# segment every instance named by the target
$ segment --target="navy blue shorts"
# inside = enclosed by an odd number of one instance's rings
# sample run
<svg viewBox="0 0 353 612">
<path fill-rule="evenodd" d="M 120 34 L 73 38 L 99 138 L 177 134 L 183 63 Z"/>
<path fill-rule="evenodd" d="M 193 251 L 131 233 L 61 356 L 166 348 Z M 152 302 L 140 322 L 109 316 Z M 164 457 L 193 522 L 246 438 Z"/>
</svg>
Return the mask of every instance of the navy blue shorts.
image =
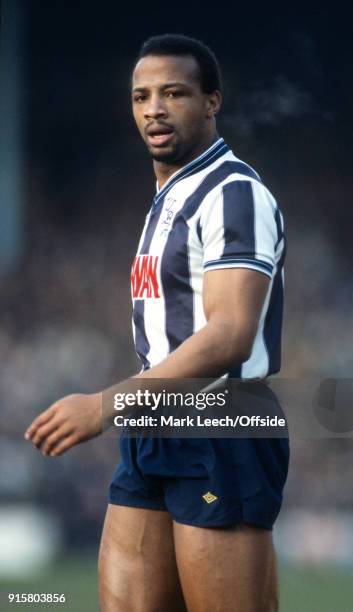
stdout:
<svg viewBox="0 0 353 612">
<path fill-rule="evenodd" d="M 271 530 L 282 505 L 282 492 L 287 477 L 289 454 L 289 438 L 191 438 L 133 438 L 123 437 L 120 441 L 121 461 L 117 467 L 110 485 L 109 502 L 113 504 L 159 510 L 169 511 L 174 520 L 180 523 L 204 527 L 230 527 L 242 523 L 248 523 Z"/>
</svg>

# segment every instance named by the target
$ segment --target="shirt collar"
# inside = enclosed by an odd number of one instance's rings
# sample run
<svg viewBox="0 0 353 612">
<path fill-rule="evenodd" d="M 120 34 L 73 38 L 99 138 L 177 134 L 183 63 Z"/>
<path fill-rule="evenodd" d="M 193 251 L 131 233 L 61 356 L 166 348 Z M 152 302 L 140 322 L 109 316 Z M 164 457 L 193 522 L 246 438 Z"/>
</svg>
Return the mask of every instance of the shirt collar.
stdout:
<svg viewBox="0 0 353 612">
<path fill-rule="evenodd" d="M 185 177 L 192 175 L 211 164 L 217 159 L 230 150 L 222 138 L 220 138 L 215 142 L 206 150 L 202 154 L 174 173 L 163 186 L 160 190 L 159 188 L 158 181 L 156 186 L 157 192 L 154 201 L 154 206 L 157 206 L 159 202 L 174 185 Z"/>
</svg>

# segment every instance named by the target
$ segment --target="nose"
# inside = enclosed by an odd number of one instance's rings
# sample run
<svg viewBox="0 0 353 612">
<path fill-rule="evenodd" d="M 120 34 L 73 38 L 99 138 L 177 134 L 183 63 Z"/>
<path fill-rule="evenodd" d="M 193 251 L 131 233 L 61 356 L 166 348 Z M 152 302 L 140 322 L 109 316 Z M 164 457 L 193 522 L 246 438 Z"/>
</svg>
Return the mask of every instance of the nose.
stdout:
<svg viewBox="0 0 353 612">
<path fill-rule="evenodd" d="M 146 119 L 154 119 L 160 117 L 167 117 L 167 110 L 165 106 L 162 98 L 156 93 L 150 96 L 144 109 L 144 114 Z"/>
</svg>

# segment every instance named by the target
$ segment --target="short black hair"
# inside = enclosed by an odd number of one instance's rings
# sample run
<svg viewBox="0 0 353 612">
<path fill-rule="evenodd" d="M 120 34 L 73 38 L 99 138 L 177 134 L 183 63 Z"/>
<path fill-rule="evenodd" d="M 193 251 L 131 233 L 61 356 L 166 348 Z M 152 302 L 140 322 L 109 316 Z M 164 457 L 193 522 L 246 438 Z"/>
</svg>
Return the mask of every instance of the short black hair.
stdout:
<svg viewBox="0 0 353 612">
<path fill-rule="evenodd" d="M 182 56 L 191 55 L 196 61 L 199 67 L 201 88 L 203 92 L 209 94 L 216 90 L 222 91 L 222 80 L 219 65 L 215 55 L 211 49 L 201 41 L 191 37 L 180 34 L 164 34 L 151 37 L 144 42 L 139 53 L 134 65 L 134 69 L 140 59 L 149 55 L 160 56 Z"/>
</svg>

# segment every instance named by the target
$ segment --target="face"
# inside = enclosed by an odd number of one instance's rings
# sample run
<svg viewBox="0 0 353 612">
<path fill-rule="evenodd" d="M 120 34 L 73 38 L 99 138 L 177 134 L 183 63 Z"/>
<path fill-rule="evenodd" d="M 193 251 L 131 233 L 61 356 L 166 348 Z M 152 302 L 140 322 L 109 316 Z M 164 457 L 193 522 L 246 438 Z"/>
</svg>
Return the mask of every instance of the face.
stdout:
<svg viewBox="0 0 353 612">
<path fill-rule="evenodd" d="M 192 56 L 146 56 L 139 61 L 135 68 L 132 79 L 132 104 L 134 117 L 139 131 L 149 150 L 154 160 L 168 164 L 183 164 L 197 156 L 210 145 L 215 132 L 215 124 L 214 117 L 220 107 L 220 95 L 217 91 L 211 94 L 202 93 L 199 77 L 198 64 Z"/>
</svg>

